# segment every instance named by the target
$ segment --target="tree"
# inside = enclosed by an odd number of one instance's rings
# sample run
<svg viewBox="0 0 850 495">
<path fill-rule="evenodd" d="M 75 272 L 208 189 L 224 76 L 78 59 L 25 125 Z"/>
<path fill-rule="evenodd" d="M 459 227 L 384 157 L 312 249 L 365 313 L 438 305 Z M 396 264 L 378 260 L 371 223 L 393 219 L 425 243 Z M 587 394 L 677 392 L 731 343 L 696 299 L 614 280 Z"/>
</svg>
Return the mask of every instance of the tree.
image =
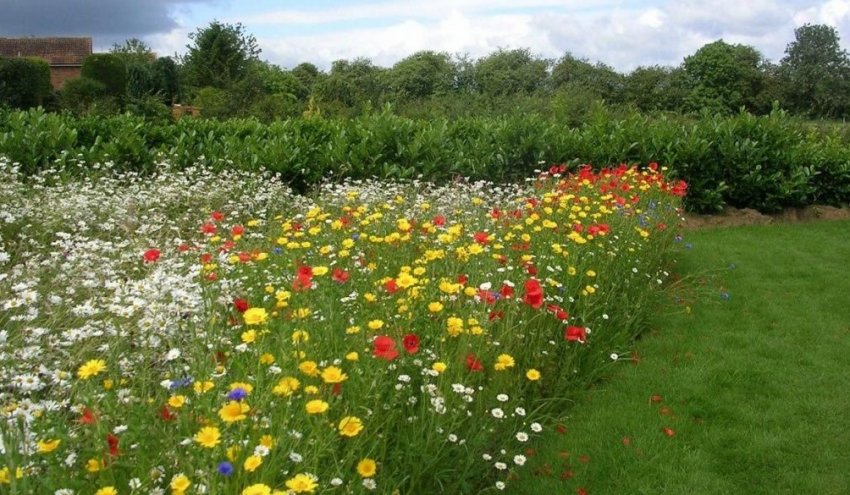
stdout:
<svg viewBox="0 0 850 495">
<path fill-rule="evenodd" d="M 750 110 L 754 109 L 756 99 L 762 88 L 763 76 L 759 68 L 763 61 L 761 54 L 750 46 L 738 44 L 734 45 L 727 44 L 722 39 L 702 46 L 694 55 L 685 58 L 684 69 L 687 76 L 690 89 L 687 99 L 688 106 L 694 110 L 708 108 L 723 112 L 734 112 L 743 106 Z"/>
<path fill-rule="evenodd" d="M 81 76 L 87 78 L 100 82 L 104 87 L 107 95 L 119 99 L 123 97 L 125 93 L 127 84 L 127 70 L 126 65 L 121 58 L 113 54 L 105 54 L 101 53 L 87 56 L 82 63 Z"/>
<path fill-rule="evenodd" d="M 299 64 L 291 70 L 292 75 L 298 79 L 303 86 L 309 90 L 311 90 L 315 83 L 319 80 L 321 75 L 317 67 L 311 63 L 305 62 Z"/>
<path fill-rule="evenodd" d="M 397 98 L 404 99 L 421 99 L 436 95 L 444 95 L 452 89 L 455 79 L 455 67 L 449 54 L 430 51 L 420 51 L 397 62 L 393 67 L 389 75 L 389 85 L 396 94 Z"/>
<path fill-rule="evenodd" d="M 641 110 L 646 111 L 663 110 L 667 111 L 678 110 L 682 108 L 687 92 L 684 75 L 682 69 L 656 66 L 638 67 L 625 77 L 623 97 L 624 102 L 632 104 Z"/>
<path fill-rule="evenodd" d="M 585 59 L 579 59 L 567 52 L 553 67 L 551 78 L 553 87 L 557 89 L 567 86 L 580 87 L 589 91 L 608 102 L 618 102 L 622 100 L 624 78 L 612 68 L 602 63 L 592 64 Z"/>
<path fill-rule="evenodd" d="M 184 76 L 187 84 L 195 88 L 210 87 L 226 89 L 244 77 L 251 62 L 257 60 L 261 51 L 254 36 L 247 33 L 241 24 L 232 25 L 213 21 L 207 28 L 200 28 L 189 36 L 193 43 L 187 46 L 188 51 L 182 60 Z"/>
<path fill-rule="evenodd" d="M 807 24 L 795 30 L 795 39 L 786 47 L 785 56 L 781 61 L 778 72 L 784 91 L 787 102 L 792 109 L 814 115 L 834 117 L 847 115 L 850 107 L 850 64 L 847 52 L 841 49 L 839 36 L 835 28 L 824 25 L 813 25 Z"/>
<path fill-rule="evenodd" d="M 123 60 L 128 66 L 132 64 L 150 64 L 156 59 L 156 55 L 146 43 L 136 38 L 129 38 L 121 44 L 114 43 L 109 51 Z"/>
<path fill-rule="evenodd" d="M 175 61 L 169 57 L 160 57 L 152 64 L 151 68 L 153 83 L 156 92 L 164 104 L 171 104 L 178 100 L 180 93 L 179 70 Z"/>
<path fill-rule="evenodd" d="M 367 103 L 380 104 L 384 95 L 387 91 L 386 78 L 387 69 L 376 66 L 367 58 L 360 57 L 352 61 L 344 60 L 333 61 L 329 75 L 316 84 L 315 92 L 319 99 L 325 102 L 334 102 L 350 108 L 358 108 Z"/>
<path fill-rule="evenodd" d="M 5 105 L 10 107 L 24 109 L 42 105 L 51 93 L 50 70 L 46 61 L 40 59 L 18 58 L 0 59 L 0 106 Z"/>
<path fill-rule="evenodd" d="M 526 93 L 531 93 L 543 87 L 546 80 L 547 72 L 550 62 L 546 60 L 534 58 L 528 49 L 505 50 L 500 48 L 498 51 L 478 60 L 475 66 L 475 83 L 482 93 L 491 96 L 502 96 Z"/>
</svg>

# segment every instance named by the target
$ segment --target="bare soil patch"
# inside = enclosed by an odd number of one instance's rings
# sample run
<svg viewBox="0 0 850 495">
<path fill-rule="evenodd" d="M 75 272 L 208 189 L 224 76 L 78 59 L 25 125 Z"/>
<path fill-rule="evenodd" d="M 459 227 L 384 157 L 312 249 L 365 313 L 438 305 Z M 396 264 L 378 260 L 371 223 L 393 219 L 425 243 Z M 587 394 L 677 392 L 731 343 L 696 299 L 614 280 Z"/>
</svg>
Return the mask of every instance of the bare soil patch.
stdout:
<svg viewBox="0 0 850 495">
<path fill-rule="evenodd" d="M 749 208 L 740 209 L 729 207 L 719 214 L 711 215 L 685 214 L 685 228 L 693 229 L 734 226 L 757 225 L 763 225 L 775 223 L 790 223 L 823 220 L 829 220 L 850 219 L 850 207 L 840 207 L 821 205 L 816 205 L 803 208 L 790 208 L 775 214 L 765 214 Z"/>
</svg>

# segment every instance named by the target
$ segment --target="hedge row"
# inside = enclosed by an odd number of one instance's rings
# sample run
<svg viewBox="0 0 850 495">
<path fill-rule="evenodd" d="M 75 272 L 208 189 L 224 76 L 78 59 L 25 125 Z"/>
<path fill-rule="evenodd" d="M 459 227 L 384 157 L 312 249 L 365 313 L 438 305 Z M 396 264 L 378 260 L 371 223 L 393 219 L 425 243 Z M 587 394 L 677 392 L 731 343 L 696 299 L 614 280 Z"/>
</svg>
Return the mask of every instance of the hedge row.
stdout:
<svg viewBox="0 0 850 495">
<path fill-rule="evenodd" d="M 841 128 L 824 131 L 794 119 L 779 110 L 761 118 L 746 113 L 731 117 L 708 117 L 694 121 L 634 114 L 613 117 L 601 109 L 576 128 L 535 115 L 516 115 L 494 118 L 414 120 L 396 116 L 388 111 L 348 120 L 333 120 L 318 118 L 283 120 L 266 125 L 252 120 L 192 120 L 156 123 L 130 116 L 77 118 L 66 114 L 51 114 L 36 110 L 0 113 L 0 154 L 20 163 L 25 173 L 33 173 L 50 164 L 75 160 L 90 163 L 112 160 L 118 168 L 149 172 L 164 155 L 180 167 L 202 162 L 212 166 L 265 167 L 279 173 L 297 189 L 306 189 L 324 179 L 348 177 L 415 178 L 442 181 L 458 176 L 499 181 L 520 180 L 542 164 L 565 163 L 570 165 L 656 162 L 670 167 L 674 175 L 689 182 L 688 210 L 700 212 L 717 211 L 725 205 L 754 208 L 766 212 L 812 204 L 843 204 L 850 201 L 850 149 Z"/>
</svg>

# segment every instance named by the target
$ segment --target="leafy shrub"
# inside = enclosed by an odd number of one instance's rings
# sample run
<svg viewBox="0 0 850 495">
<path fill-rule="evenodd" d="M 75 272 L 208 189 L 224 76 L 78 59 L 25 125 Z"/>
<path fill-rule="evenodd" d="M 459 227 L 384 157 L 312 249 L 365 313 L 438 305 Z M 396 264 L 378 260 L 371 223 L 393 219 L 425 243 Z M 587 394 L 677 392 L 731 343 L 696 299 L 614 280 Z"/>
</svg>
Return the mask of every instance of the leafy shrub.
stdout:
<svg viewBox="0 0 850 495">
<path fill-rule="evenodd" d="M 106 87 L 101 83 L 93 79 L 85 77 L 80 77 L 66 82 L 60 93 L 60 100 L 64 108 L 68 109 L 77 114 L 85 113 L 96 100 L 106 95 Z"/>
<path fill-rule="evenodd" d="M 25 109 L 43 105 L 50 95 L 52 90 L 49 65 L 44 60 L 29 58 L 9 58 L 0 60 L 0 105 L 5 105 L 14 108 Z"/>
<path fill-rule="evenodd" d="M 84 59 L 82 67 L 81 75 L 99 82 L 104 85 L 106 94 L 119 98 L 123 97 L 127 86 L 127 67 L 121 58 L 113 54 L 93 54 Z"/>
</svg>

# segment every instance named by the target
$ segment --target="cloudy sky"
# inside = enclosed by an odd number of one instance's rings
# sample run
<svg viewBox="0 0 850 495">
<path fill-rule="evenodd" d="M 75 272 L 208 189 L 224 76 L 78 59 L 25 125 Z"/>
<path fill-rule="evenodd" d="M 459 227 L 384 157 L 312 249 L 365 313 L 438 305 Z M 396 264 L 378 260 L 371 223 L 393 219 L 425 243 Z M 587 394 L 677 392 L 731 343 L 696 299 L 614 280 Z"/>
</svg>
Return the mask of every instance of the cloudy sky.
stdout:
<svg viewBox="0 0 850 495">
<path fill-rule="evenodd" d="M 774 62 L 781 58 L 795 28 L 807 23 L 825 23 L 837 28 L 845 48 L 850 47 L 850 0 L 430 0 L 424 2 L 403 0 L 314 0 L 310 2 L 258 0 L 0 0 L 0 36 L 93 36 L 95 49 L 105 51 L 114 43 L 130 37 L 142 38 L 161 56 L 184 52 L 190 33 L 216 19 L 223 22 L 243 24 L 258 39 L 264 59 L 288 68 L 306 60 L 326 69 L 333 60 L 364 56 L 385 67 L 412 53 L 426 49 L 483 56 L 498 48 L 527 48 L 539 56 L 556 59 L 568 51 L 577 56 L 607 63 L 624 72 L 640 65 L 676 65 L 706 43 L 722 38 L 727 42 L 750 44 Z"/>
</svg>

